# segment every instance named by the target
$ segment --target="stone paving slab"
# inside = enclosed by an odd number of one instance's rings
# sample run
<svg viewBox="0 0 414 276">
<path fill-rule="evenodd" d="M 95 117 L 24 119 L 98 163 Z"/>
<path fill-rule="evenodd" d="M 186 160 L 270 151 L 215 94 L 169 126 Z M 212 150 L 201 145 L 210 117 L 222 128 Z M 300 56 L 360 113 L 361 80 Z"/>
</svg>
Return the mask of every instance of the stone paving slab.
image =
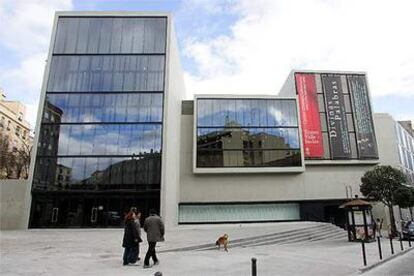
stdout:
<svg viewBox="0 0 414 276">
<path fill-rule="evenodd" d="M 160 253 L 159 257 L 161 261 L 160 265 L 146 270 L 142 269 L 142 262 L 137 266 L 122 267 L 121 258 L 123 250 L 121 246 L 123 229 L 56 229 L 52 230 L 6 231 L 0 232 L 0 275 L 152 275 L 157 271 L 161 271 L 166 275 L 250 275 L 250 258 L 257 257 L 258 275 L 358 275 L 362 266 L 361 245 L 357 243 L 349 243 L 345 239 L 329 241 L 303 242 L 295 244 L 262 246 L 252 246 L 244 248 L 230 248 L 229 252 L 215 250 Z M 159 249 L 209 242 L 217 238 L 218 233 L 228 232 L 235 238 L 240 238 L 279 231 L 285 231 L 290 228 L 307 227 L 312 223 L 298 223 L 293 224 L 230 225 L 212 226 L 205 227 L 197 226 L 180 227 L 167 232 L 167 242 L 161 243 Z M 368 264 L 378 261 L 377 243 L 369 243 L 367 247 L 367 254 Z M 383 244 L 385 258 L 390 255 L 387 239 Z M 141 247 L 141 259 L 143 257 L 147 247 L 145 242 Z M 398 241 L 393 241 L 396 252 L 400 250 Z"/>
</svg>

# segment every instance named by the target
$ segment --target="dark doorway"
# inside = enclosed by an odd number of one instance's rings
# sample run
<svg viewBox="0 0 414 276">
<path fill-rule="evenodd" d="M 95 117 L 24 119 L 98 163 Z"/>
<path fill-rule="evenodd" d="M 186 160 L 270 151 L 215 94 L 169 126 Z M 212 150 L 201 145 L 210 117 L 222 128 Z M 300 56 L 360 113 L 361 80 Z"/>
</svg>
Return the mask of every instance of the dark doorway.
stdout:
<svg viewBox="0 0 414 276">
<path fill-rule="evenodd" d="M 32 210 L 30 221 L 30 228 L 72 228 L 89 227 L 93 228 L 122 227 L 125 214 L 129 211 L 131 207 L 135 207 L 142 212 L 142 220 L 148 215 L 149 209 L 153 208 L 159 211 L 160 202 L 159 195 L 159 191 L 139 194 L 101 195 L 90 194 L 82 195 L 75 194 L 67 195 L 33 195 Z"/>
<path fill-rule="evenodd" d="M 336 225 L 342 228 L 345 228 L 345 224 L 346 220 L 345 218 L 345 214 L 344 210 L 339 208 L 340 205 L 328 205 L 324 207 L 324 211 L 325 221 Z"/>
</svg>

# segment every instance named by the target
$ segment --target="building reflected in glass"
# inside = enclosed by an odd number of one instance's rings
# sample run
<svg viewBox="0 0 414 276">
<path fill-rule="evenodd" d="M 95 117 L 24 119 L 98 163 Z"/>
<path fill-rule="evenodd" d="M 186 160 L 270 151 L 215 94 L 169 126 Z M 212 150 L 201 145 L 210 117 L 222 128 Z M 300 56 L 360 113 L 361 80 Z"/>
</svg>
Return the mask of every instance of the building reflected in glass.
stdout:
<svg viewBox="0 0 414 276">
<path fill-rule="evenodd" d="M 197 98 L 197 168 L 228 167 L 302 167 L 296 103 L 295 99 L 274 99 L 224 98 L 220 99 L 204 98 Z"/>
</svg>

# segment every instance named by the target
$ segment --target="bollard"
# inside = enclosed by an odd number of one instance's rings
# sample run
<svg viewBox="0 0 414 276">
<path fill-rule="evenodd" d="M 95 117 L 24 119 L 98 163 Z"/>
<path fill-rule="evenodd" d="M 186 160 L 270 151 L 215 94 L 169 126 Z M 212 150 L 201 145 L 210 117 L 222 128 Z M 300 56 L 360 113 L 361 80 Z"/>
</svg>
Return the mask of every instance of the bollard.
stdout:
<svg viewBox="0 0 414 276">
<path fill-rule="evenodd" d="M 251 274 L 253 276 L 257 276 L 257 260 L 256 258 L 252 258 L 251 260 L 252 264 L 251 271 L 252 269 Z"/>
<path fill-rule="evenodd" d="M 402 252 L 404 250 L 403 246 L 403 242 L 401 234 L 399 234 L 400 246 Z"/>
<path fill-rule="evenodd" d="M 380 260 L 382 260 L 382 253 L 381 244 L 380 237 L 377 237 L 378 244 L 379 256 Z"/>
<path fill-rule="evenodd" d="M 363 262 L 365 267 L 367 264 L 366 256 L 365 247 L 365 243 L 366 242 L 362 241 L 362 248 Z"/>
<path fill-rule="evenodd" d="M 394 254 L 394 250 L 392 240 L 392 236 L 391 235 L 389 236 L 391 251 L 392 256 Z"/>
</svg>

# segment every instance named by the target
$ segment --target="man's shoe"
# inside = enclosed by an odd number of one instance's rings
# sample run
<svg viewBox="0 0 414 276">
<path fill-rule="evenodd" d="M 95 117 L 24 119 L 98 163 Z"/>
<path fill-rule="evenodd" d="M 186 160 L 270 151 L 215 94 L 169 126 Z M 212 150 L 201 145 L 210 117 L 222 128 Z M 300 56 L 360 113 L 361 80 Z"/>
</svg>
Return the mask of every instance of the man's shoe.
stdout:
<svg viewBox="0 0 414 276">
<path fill-rule="evenodd" d="M 160 261 L 159 263 L 159 260 L 155 262 L 154 265 L 159 265 Z"/>
<path fill-rule="evenodd" d="M 144 264 L 143 268 L 146 269 L 147 268 L 151 268 L 151 266 L 150 265 L 146 265 Z"/>
</svg>

